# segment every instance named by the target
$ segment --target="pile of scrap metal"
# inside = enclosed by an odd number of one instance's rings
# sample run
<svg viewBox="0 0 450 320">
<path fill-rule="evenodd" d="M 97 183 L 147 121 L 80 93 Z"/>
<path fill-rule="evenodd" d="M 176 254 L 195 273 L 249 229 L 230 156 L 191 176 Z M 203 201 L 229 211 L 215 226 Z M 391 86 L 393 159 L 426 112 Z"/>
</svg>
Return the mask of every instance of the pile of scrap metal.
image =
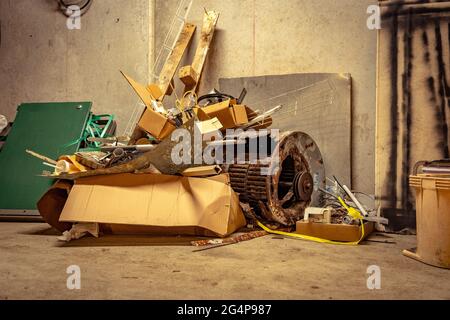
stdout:
<svg viewBox="0 0 450 320">
<path fill-rule="evenodd" d="M 149 85 L 142 85 L 123 72 L 122 74 L 146 106 L 130 137 L 92 137 L 89 141 L 98 145 L 97 150 L 61 156 L 59 160 L 45 159 L 54 170 L 49 176 L 60 181 L 47 193 L 64 200 L 51 208 L 42 198 L 38 205 L 41 215 L 51 224 L 66 234 L 64 239 L 76 238 L 88 231 L 96 236 L 99 229 L 83 224 L 89 222 L 110 223 L 102 230 L 118 230 L 117 225 L 139 224 L 136 219 L 118 211 L 121 218 L 105 219 L 102 206 L 92 203 L 92 195 L 107 197 L 114 202 L 116 197 L 131 195 L 125 187 L 141 188 L 145 185 L 152 185 L 140 196 L 159 192 L 158 186 L 166 191 L 173 187 L 178 202 L 185 194 L 178 190 L 182 189 L 193 195 L 197 191 L 213 187 L 212 181 L 224 183 L 233 190 L 223 189 L 229 200 L 220 203 L 233 209 L 236 216 L 224 219 L 227 229 L 216 226 L 209 228 L 214 235 L 227 236 L 246 224 L 255 226 L 262 221 L 273 227 L 289 231 L 303 218 L 308 207 L 328 207 L 327 201 L 331 191 L 326 190 L 324 166 L 319 148 L 310 136 L 301 132 L 280 132 L 268 129 L 272 123 L 271 115 L 283 107 L 278 105 L 262 113 L 243 104 L 246 89 L 238 98 L 215 90 L 198 98 L 199 83 L 219 14 L 213 11 L 207 11 L 204 16 L 200 39 L 192 64 L 178 68 L 196 28 L 193 24 L 185 23 L 168 57 L 157 82 Z M 175 137 L 176 129 L 183 129 L 191 135 L 186 149 L 182 150 L 182 157 L 188 161 L 177 162 L 173 160 L 174 151 L 180 140 Z M 164 99 L 175 91 L 173 78 L 179 68 L 179 78 L 184 85 L 183 94 L 173 105 L 167 106 Z M 156 221 L 158 226 L 171 226 L 161 222 L 165 217 L 148 221 L 148 210 L 160 210 L 156 208 L 147 209 L 155 198 L 150 197 L 141 211 L 144 220 L 149 226 Z M 76 213 L 91 207 L 103 212 L 89 215 L 65 214 L 65 221 L 58 221 L 63 207 Z M 199 206 L 210 214 L 211 206 L 203 206 L 203 199 L 184 199 L 183 206 Z M 108 207 L 110 211 L 119 210 L 125 202 L 133 204 L 133 200 L 125 199 Z M 334 210 L 342 222 L 346 219 L 339 204 Z M 195 136 L 200 133 L 200 161 L 196 161 L 198 153 Z M 78 200 L 63 204 L 68 195 L 78 194 Z M 208 163 L 203 155 L 208 151 L 214 160 Z M 79 189 L 76 193 L 70 190 L 74 179 Z M 123 175 L 141 173 L 138 178 Z M 185 180 L 191 177 L 204 177 L 197 180 Z M 255 233 L 258 237 L 267 233 L 263 231 Z M 111 177 L 118 174 L 120 179 L 98 177 Z M 306 219 L 315 213 L 309 210 Z M 178 217 L 174 220 L 178 223 L 183 219 Z M 202 217 L 199 225 L 208 219 Z M 197 219 L 203 212 L 196 212 Z M 341 197 L 331 193 L 337 200 Z M 160 196 L 165 197 L 165 193 L 161 191 Z M 165 200 L 156 204 L 164 205 Z M 196 224 L 187 218 L 191 225 Z M 74 225 L 67 222 L 80 222 Z"/>
</svg>

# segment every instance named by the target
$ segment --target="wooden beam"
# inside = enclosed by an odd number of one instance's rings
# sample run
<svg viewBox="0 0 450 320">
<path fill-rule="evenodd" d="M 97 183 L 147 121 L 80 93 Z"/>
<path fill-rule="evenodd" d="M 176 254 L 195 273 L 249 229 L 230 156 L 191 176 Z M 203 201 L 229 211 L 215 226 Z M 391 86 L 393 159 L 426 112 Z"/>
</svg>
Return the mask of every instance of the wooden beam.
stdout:
<svg viewBox="0 0 450 320">
<path fill-rule="evenodd" d="M 179 71 L 179 77 L 181 81 L 186 85 L 184 86 L 193 86 L 197 83 L 198 79 L 198 77 L 194 69 L 190 66 L 183 66 Z"/>
<path fill-rule="evenodd" d="M 159 77 L 158 84 L 160 88 L 162 93 L 161 99 L 162 101 L 169 90 L 170 84 L 182 59 L 183 55 L 189 44 L 196 28 L 196 26 L 192 24 L 186 23 L 183 28 L 173 49 L 164 65 Z"/>
<path fill-rule="evenodd" d="M 216 25 L 219 17 L 219 13 L 214 11 L 209 11 L 204 13 L 203 23 L 200 40 L 193 60 L 192 68 L 200 78 L 206 59 L 213 37 Z"/>
<path fill-rule="evenodd" d="M 207 11 L 204 15 L 202 29 L 199 42 L 196 50 L 192 64 L 184 67 L 180 69 L 179 78 L 184 82 L 185 86 L 184 90 L 184 94 L 189 91 L 196 91 L 202 75 L 202 73 L 207 56 L 213 37 L 216 25 L 219 17 L 219 13 L 214 11 Z M 183 99 L 181 104 L 184 108 L 188 100 Z"/>
</svg>

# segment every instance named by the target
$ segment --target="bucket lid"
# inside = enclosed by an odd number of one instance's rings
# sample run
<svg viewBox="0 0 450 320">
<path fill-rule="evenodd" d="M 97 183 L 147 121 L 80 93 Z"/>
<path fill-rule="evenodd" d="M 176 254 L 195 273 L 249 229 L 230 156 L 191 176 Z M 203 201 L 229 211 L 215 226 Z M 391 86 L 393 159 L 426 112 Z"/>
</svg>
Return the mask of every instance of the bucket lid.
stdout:
<svg viewBox="0 0 450 320">
<path fill-rule="evenodd" d="M 450 175 L 446 174 L 419 174 L 415 175 L 411 175 L 409 178 L 409 185 L 412 187 L 420 188 L 424 187 L 424 182 L 428 188 L 442 189 L 446 190 L 450 190 Z"/>
</svg>

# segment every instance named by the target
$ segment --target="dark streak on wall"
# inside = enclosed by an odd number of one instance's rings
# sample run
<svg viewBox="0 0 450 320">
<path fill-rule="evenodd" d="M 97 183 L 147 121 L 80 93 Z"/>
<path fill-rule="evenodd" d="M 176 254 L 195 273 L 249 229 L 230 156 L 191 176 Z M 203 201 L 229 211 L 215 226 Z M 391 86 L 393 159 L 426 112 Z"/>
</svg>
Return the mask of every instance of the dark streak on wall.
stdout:
<svg viewBox="0 0 450 320">
<path fill-rule="evenodd" d="M 447 78 L 450 61 L 444 62 L 443 45 L 441 31 L 442 19 L 449 19 L 444 17 L 429 17 L 433 14 L 450 13 L 450 6 L 432 7 L 412 7 L 399 2 L 388 6 L 382 16 L 383 20 L 389 28 L 390 36 L 389 50 L 390 70 L 390 151 L 389 156 L 388 179 L 385 186 L 386 193 L 379 198 L 387 202 L 383 209 L 383 214 L 390 219 L 390 228 L 396 230 L 402 228 L 415 226 L 415 217 L 411 191 L 408 182 L 412 166 L 411 152 L 414 145 L 412 141 L 412 133 L 413 125 L 412 116 L 414 107 L 412 99 L 412 82 L 420 82 L 425 80 L 430 97 L 430 104 L 432 108 L 430 115 L 436 124 L 435 129 L 436 134 L 437 146 L 442 152 L 442 157 L 449 158 L 448 128 L 446 110 L 450 105 L 450 90 Z M 413 46 L 414 36 L 417 32 L 424 51 L 423 60 L 415 60 Z M 424 80 L 414 75 L 414 64 L 424 60 L 429 73 Z M 403 65 L 399 67 L 399 59 L 398 54 L 400 29 L 403 33 Z M 400 132 L 399 97 L 402 98 L 401 114 L 402 124 L 402 140 L 398 138 Z M 434 39 L 430 38 L 428 32 L 430 22 L 434 22 Z M 450 52 L 450 24 L 447 23 L 449 52 Z M 399 75 L 401 69 L 402 89 L 399 88 Z M 401 178 L 398 166 L 401 159 Z M 401 155 L 397 150 L 401 141 Z M 396 207 L 399 201 L 401 204 L 401 208 Z M 417 1 L 417 3 L 425 3 L 429 1 Z M 400 181 L 401 192 L 397 188 Z M 436 64 L 439 72 L 434 71 Z"/>
<path fill-rule="evenodd" d="M 448 13 L 450 9 L 450 6 L 446 7 L 415 7 L 407 8 L 407 6 L 404 6 L 404 8 L 399 8 L 403 6 L 399 5 L 396 5 L 394 10 L 389 10 L 382 15 L 383 20 L 384 19 L 388 19 L 394 16 L 398 17 L 411 14 L 414 15 L 428 15 L 444 13 Z"/>
<path fill-rule="evenodd" d="M 435 47 L 438 65 L 438 73 L 439 97 L 440 99 L 438 107 L 439 111 L 439 116 L 438 123 L 440 123 L 442 140 L 438 141 L 442 151 L 443 158 L 449 158 L 448 126 L 446 116 L 446 98 L 450 92 L 447 82 L 445 67 L 445 64 L 443 59 L 442 38 L 439 19 L 434 19 L 435 29 Z"/>
<path fill-rule="evenodd" d="M 398 134 L 399 129 L 398 126 L 398 86 L 397 82 L 398 72 L 398 59 L 397 55 L 398 49 L 398 43 L 397 39 L 398 33 L 398 20 L 397 15 L 393 14 L 391 20 L 391 24 L 390 28 L 391 33 L 390 46 L 390 63 L 391 67 L 390 74 L 391 83 L 390 112 L 390 129 L 391 135 L 389 165 L 390 163 L 389 172 L 389 176 L 390 178 L 388 186 L 388 194 L 391 196 L 390 201 L 390 208 L 396 208 L 397 200 L 397 164 L 398 156 L 397 152 Z M 396 11 L 397 7 L 393 10 Z"/>
<path fill-rule="evenodd" d="M 424 59 L 425 63 L 429 64 L 430 62 L 430 53 L 428 48 L 429 46 L 429 42 L 427 33 L 425 29 L 422 32 L 422 42 L 423 46 L 425 49 Z M 421 25 L 424 25 L 423 21 Z"/>
<path fill-rule="evenodd" d="M 402 207 L 409 213 L 413 208 L 409 183 L 409 176 L 411 168 L 411 141 L 412 119 L 412 110 L 411 106 L 412 102 L 411 87 L 411 81 L 413 65 L 412 62 L 413 57 L 412 48 L 413 23 L 411 13 L 407 16 L 403 39 L 404 51 L 404 71 L 402 75 L 402 85 L 403 93 L 402 112 L 404 121 L 403 142 L 403 147 L 401 187 L 402 187 Z"/>
</svg>

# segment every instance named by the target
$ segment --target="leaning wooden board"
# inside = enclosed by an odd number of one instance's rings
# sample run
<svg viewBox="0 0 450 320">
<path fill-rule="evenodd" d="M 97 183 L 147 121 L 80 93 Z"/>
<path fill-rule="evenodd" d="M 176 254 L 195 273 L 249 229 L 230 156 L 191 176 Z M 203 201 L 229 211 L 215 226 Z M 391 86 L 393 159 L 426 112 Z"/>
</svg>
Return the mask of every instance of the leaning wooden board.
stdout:
<svg viewBox="0 0 450 320">
<path fill-rule="evenodd" d="M 81 137 L 89 116 L 92 102 L 66 102 L 64 103 L 27 103 L 19 105 L 13 126 L 5 144 L 0 153 L 0 216 L 6 216 L 39 215 L 36 209 L 36 204 L 39 199 L 52 184 L 53 180 L 37 176 L 44 170 L 51 170 L 51 168 L 44 166 L 41 160 L 34 158 L 24 151 L 29 149 L 54 159 L 63 154 L 72 154 L 78 150 Z"/>
</svg>

